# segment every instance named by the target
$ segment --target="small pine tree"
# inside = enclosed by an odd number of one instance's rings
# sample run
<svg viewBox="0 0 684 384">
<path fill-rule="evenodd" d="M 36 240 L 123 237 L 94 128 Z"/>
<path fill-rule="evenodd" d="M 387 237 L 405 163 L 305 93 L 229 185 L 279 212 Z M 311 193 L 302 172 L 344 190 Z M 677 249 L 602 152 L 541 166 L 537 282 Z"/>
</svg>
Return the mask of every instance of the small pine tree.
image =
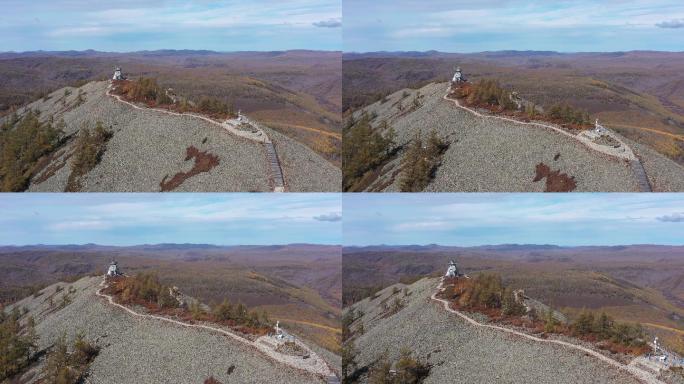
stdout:
<svg viewBox="0 0 684 384">
<path fill-rule="evenodd" d="M 555 332 L 556 327 L 558 324 L 558 322 L 554 316 L 553 310 L 549 309 L 545 317 L 544 331 L 548 333 L 550 333 Z"/>
<path fill-rule="evenodd" d="M 578 316 L 577 320 L 574 322 L 573 329 L 578 335 L 586 335 L 590 334 L 593 330 L 594 322 L 594 316 L 592 312 L 583 309 Z"/>
<path fill-rule="evenodd" d="M 233 310 L 232 306 L 228 300 L 224 299 L 222 303 L 214 307 L 213 314 L 218 321 L 227 321 L 231 319 L 233 314 Z"/>
</svg>

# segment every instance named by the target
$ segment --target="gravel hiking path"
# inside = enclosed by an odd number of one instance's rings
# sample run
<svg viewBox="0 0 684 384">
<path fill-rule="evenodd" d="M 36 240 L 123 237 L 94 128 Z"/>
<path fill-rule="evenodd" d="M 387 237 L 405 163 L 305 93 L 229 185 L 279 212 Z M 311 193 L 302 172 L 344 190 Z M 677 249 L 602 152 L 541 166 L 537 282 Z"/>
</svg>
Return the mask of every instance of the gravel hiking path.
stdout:
<svg viewBox="0 0 684 384">
<path fill-rule="evenodd" d="M 226 330 L 202 324 L 191 324 L 161 316 L 139 313 L 123 305 L 114 302 L 113 297 L 102 292 L 106 285 L 106 280 L 104 277 L 95 295 L 105 298 L 110 305 L 115 306 L 123 310 L 136 317 L 158 320 L 167 322 L 184 327 L 202 329 L 228 336 L 234 340 L 254 348 L 277 362 L 302 371 L 319 376 L 325 377 L 329 383 L 331 379 L 336 378 L 334 373 L 323 359 L 319 358 L 317 354 L 304 345 L 301 346 L 306 349 L 310 356 L 308 359 L 304 360 L 294 356 L 283 355 L 268 347 L 259 341 L 262 337 L 253 342 Z"/>
<path fill-rule="evenodd" d="M 645 384 L 665 384 L 652 374 L 632 365 L 626 365 L 614 360 L 591 349 L 585 347 L 560 340 L 544 339 L 503 327 L 489 324 L 484 324 L 479 322 L 459 311 L 453 309 L 449 307 L 449 302 L 443 299 L 437 298 L 437 294 L 443 291 L 443 278 L 440 281 L 436 291 L 432 294 L 431 299 L 441 303 L 446 311 L 456 314 L 473 326 L 493 329 L 516 335 L 536 342 L 556 344 L 566 347 L 576 349 L 588 355 L 590 355 L 616 368 L 626 371 Z"/>
<path fill-rule="evenodd" d="M 113 97 L 120 102 L 139 110 L 149 110 L 170 115 L 185 117 L 192 117 L 197 118 L 218 126 L 230 133 L 234 135 L 261 143 L 264 147 L 266 158 L 270 172 L 269 179 L 270 183 L 273 187 L 273 192 L 285 192 L 285 182 L 280 162 L 275 147 L 268 136 L 263 130 L 259 130 L 259 136 L 237 130 L 226 124 L 220 123 L 207 117 L 201 115 L 190 113 L 179 113 L 161 109 L 141 107 L 125 100 L 119 96 L 111 93 L 112 87 L 110 82 L 106 92 L 107 96 Z"/>
<path fill-rule="evenodd" d="M 576 135 L 571 134 L 557 127 L 536 122 L 525 122 L 505 117 L 497 116 L 484 115 L 472 109 L 462 105 L 455 99 L 448 98 L 450 88 L 448 88 L 447 93 L 443 96 L 444 100 L 452 102 L 458 107 L 463 109 L 481 118 L 497 119 L 524 125 L 536 126 L 545 128 L 574 139 L 579 142 L 592 149 L 601 153 L 629 161 L 633 173 L 636 179 L 641 192 L 653 192 L 647 176 L 646 172 L 639 158 L 634 153 L 628 145 L 618 138 L 611 135 L 614 139 L 618 141 L 625 150 L 625 153 L 616 153 L 606 149 L 587 140 L 582 140 Z"/>
</svg>

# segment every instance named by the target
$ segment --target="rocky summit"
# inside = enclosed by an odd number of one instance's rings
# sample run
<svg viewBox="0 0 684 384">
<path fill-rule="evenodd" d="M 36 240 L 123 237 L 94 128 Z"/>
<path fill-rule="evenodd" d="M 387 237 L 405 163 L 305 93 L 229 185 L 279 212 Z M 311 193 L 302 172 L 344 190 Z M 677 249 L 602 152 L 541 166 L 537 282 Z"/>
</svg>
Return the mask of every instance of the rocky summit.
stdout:
<svg viewBox="0 0 684 384">
<path fill-rule="evenodd" d="M 38 336 L 38 350 L 50 350 L 60 336 L 65 335 L 70 341 L 77 333 L 101 349 L 90 365 L 86 379 L 86 383 L 175 383 L 200 384 L 212 376 L 221 383 L 326 383 L 325 379 L 279 363 L 256 350 L 227 336 L 201 329 L 185 327 L 154 319 L 135 317 L 120 308 L 112 305 L 96 294 L 102 281 L 102 276 L 83 278 L 73 283 L 59 283 L 50 286 L 12 305 L 26 312 L 23 317 L 32 316 L 35 320 L 35 329 Z M 36 383 L 46 360 L 42 358 L 18 379 L 23 383 Z"/>
<path fill-rule="evenodd" d="M 365 372 L 386 353 L 391 362 L 399 359 L 401 348 L 409 348 L 415 358 L 430 365 L 429 375 L 423 380 L 425 384 L 454 382 L 477 383 L 503 382 L 508 383 L 574 384 L 583 383 L 607 383 L 636 384 L 640 382 L 629 374 L 584 353 L 557 345 L 537 342 L 496 330 L 474 326 L 456 315 L 448 312 L 431 297 L 440 282 L 437 278 L 424 278 L 410 285 L 399 284 L 391 286 L 347 308 L 361 314 L 349 328 L 357 330 L 362 322 L 364 333 L 354 335 L 355 350 L 359 352 L 356 359 L 360 376 L 356 382 L 368 382 Z M 392 307 L 397 297 L 402 302 L 400 310 Z M 481 316 L 473 315 L 479 321 L 485 321 Z"/>
<path fill-rule="evenodd" d="M 357 120 L 365 112 L 371 119 L 371 125 L 377 130 L 385 126 L 393 128 L 396 134 L 395 142 L 400 149 L 396 157 L 374 169 L 375 179 L 364 188 L 369 191 L 399 192 L 402 175 L 401 160 L 409 144 L 420 131 L 424 139 L 432 130 L 449 145 L 425 192 L 540 192 L 545 190 L 545 180 L 535 180 L 537 165 L 544 164 L 550 171 L 566 175 L 577 184 L 573 191 L 620 192 L 640 192 L 641 172 L 628 161 L 596 151 L 568 135 L 548 128 L 478 115 L 459 106 L 452 100 L 445 99 L 448 83 L 431 83 L 421 88 L 400 90 L 356 112 Z M 639 160 L 653 191 L 684 191 L 684 167 L 671 160 L 645 145 L 636 143 L 613 132 L 621 141 L 626 143 Z"/>
<path fill-rule="evenodd" d="M 89 82 L 79 88 L 67 87 L 56 91 L 18 110 L 19 118 L 29 109 L 39 111 L 41 120 L 53 119 L 56 123 L 63 119 L 65 124 L 63 144 L 41 162 L 40 170 L 31 179 L 27 191 L 65 191 L 72 170 L 74 150 L 79 132 L 85 127 L 93 128 L 98 121 L 112 133 L 97 164 L 79 179 L 80 191 L 136 192 L 161 191 L 163 184 L 176 176 L 181 182 L 173 185 L 172 191 L 206 192 L 217 191 L 271 191 L 275 189 L 273 173 L 266 149 L 262 143 L 233 135 L 220 126 L 192 116 L 179 116 L 144 107 L 138 109 L 107 94 L 108 81 Z M 304 145 L 263 125 L 259 125 L 273 143 L 282 170 L 286 191 L 338 191 L 341 187 L 341 174 L 340 170 Z M 208 167 L 196 153 L 216 160 Z"/>
</svg>

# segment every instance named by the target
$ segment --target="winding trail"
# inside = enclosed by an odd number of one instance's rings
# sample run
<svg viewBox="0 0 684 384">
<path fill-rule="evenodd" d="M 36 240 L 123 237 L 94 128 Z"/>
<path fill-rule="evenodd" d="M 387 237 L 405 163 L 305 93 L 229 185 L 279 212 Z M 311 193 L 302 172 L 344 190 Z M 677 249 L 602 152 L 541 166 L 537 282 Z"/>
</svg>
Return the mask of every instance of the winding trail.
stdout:
<svg viewBox="0 0 684 384">
<path fill-rule="evenodd" d="M 112 296 L 101 292 L 106 286 L 106 276 L 100 284 L 100 288 L 96 291 L 96 295 L 105 299 L 111 305 L 122 309 L 131 315 L 140 318 L 163 321 L 184 327 L 203 329 L 230 337 L 232 339 L 255 349 L 275 361 L 293 368 L 321 377 L 325 378 L 327 383 L 335 383 L 340 381 L 328 364 L 309 348 L 301 343 L 297 344 L 307 350 L 310 357 L 305 360 L 300 357 L 285 355 L 277 352 L 265 343 L 260 342 L 261 339 L 269 336 L 262 336 L 254 342 L 237 335 L 224 329 L 214 327 L 202 324 L 191 324 L 157 315 L 145 314 L 139 313 L 121 304 L 115 302 Z"/>
<path fill-rule="evenodd" d="M 282 169 L 275 147 L 270 139 L 263 130 L 259 129 L 257 133 L 248 132 L 235 129 L 232 125 L 225 123 L 221 123 L 202 115 L 191 113 L 180 113 L 157 108 L 153 108 L 141 107 L 123 99 L 121 96 L 111 93 L 112 86 L 111 81 L 106 90 L 106 95 L 114 98 L 120 102 L 125 104 L 135 109 L 146 111 L 152 111 L 180 117 L 191 117 L 200 119 L 212 124 L 217 125 L 231 134 L 240 137 L 263 144 L 262 145 L 265 153 L 269 171 L 269 179 L 270 183 L 273 187 L 273 192 L 285 192 L 286 186 Z"/>
<path fill-rule="evenodd" d="M 596 144 L 580 135 L 575 135 L 559 128 L 551 125 L 535 122 L 526 122 L 506 117 L 491 115 L 485 115 L 472 109 L 462 105 L 457 100 L 448 97 L 451 88 L 449 87 L 442 99 L 452 102 L 458 107 L 467 111 L 482 119 L 491 118 L 523 125 L 535 126 L 550 129 L 555 132 L 569 137 L 593 150 L 628 162 L 635 178 L 640 192 L 652 192 L 652 188 L 649 181 L 644 168 L 640 160 L 628 145 L 614 135 L 610 135 L 611 138 L 619 142 L 624 151 L 618 152 L 611 148 Z"/>
<path fill-rule="evenodd" d="M 511 334 L 537 342 L 555 344 L 568 348 L 575 349 L 592 356 L 614 367 L 627 372 L 645 384 L 666 384 L 651 373 L 643 370 L 634 365 L 626 365 L 584 346 L 573 344 L 562 340 L 544 339 L 511 329 L 496 325 L 481 323 L 475 320 L 461 312 L 450 308 L 448 301 L 437 297 L 437 295 L 444 290 L 442 277 L 436 291 L 432 294 L 431 299 L 441 303 L 446 311 L 457 315 L 473 326 L 493 329 Z"/>
</svg>

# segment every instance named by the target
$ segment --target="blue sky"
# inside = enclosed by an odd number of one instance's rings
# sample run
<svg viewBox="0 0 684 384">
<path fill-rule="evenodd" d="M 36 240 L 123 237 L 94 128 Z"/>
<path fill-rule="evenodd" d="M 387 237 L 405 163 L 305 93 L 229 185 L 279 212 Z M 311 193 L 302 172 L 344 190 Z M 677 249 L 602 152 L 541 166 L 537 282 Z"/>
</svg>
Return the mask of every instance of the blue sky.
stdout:
<svg viewBox="0 0 684 384">
<path fill-rule="evenodd" d="M 335 194 L 239 194 L 187 194 L 183 193 L 165 194 L 156 193 L 148 194 L 6 194 L 0 194 L 0 245 L 52 244 L 78 244 L 93 243 L 105 245 L 126 245 L 168 243 L 201 243 L 221 245 L 268 245 L 293 243 L 342 244 L 340 196 Z"/>
<path fill-rule="evenodd" d="M 684 3 L 680 0 L 615 0 L 605 1 L 583 0 L 534 0 L 528 1 L 492 0 L 379 0 L 370 2 L 362 0 L 343 0 L 344 30 L 344 50 L 349 52 L 431 50 L 447 52 L 478 52 L 492 50 L 549 50 L 566 52 L 648 50 L 684 51 Z"/>
<path fill-rule="evenodd" d="M 643 244 L 684 245 L 684 194 L 618 194 L 614 193 L 570 194 L 422 194 L 343 194 L 344 224 L 344 246 L 390 244 L 394 245 L 433 244 L 464 246 L 487 245 L 510 243 L 527 244 L 584 245 L 618 245 Z"/>
<path fill-rule="evenodd" d="M 90 49 L 121 52 L 162 49 L 204 49 L 220 51 L 264 51 L 294 49 L 342 50 L 341 13 L 341 0 L 224 0 L 220 1 L 198 0 L 121 0 L 109 1 L 77 0 L 2 0 L 0 15 L 0 51 L 63 50 L 81 50 Z"/>
</svg>

